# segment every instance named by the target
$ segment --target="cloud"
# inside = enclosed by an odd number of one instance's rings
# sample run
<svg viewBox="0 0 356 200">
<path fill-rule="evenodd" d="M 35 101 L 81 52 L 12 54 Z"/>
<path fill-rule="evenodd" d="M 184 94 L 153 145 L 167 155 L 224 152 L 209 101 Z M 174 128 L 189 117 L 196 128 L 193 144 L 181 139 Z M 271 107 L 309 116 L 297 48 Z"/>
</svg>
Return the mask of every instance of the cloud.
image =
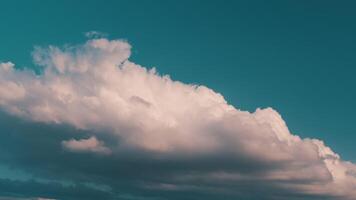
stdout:
<svg viewBox="0 0 356 200">
<path fill-rule="evenodd" d="M 90 39 L 97 38 L 102 38 L 107 37 L 107 34 L 102 32 L 96 31 L 88 31 L 90 32 L 86 32 L 85 35 L 86 37 Z"/>
<path fill-rule="evenodd" d="M 78 140 L 73 139 L 66 141 L 62 141 L 62 146 L 70 151 L 77 152 L 91 152 L 103 154 L 110 154 L 111 152 L 112 151 L 108 148 L 104 146 L 106 145 L 101 141 L 99 141 L 95 138 L 97 137 L 92 136 L 91 138 Z"/>
<path fill-rule="evenodd" d="M 102 191 L 83 185 L 65 186 L 57 182 L 42 183 L 37 181 L 32 180 L 26 181 L 14 181 L 7 179 L 0 179 L 0 200 L 55 200 L 58 196 L 62 199 L 74 200 L 79 199 L 88 199 L 92 200 L 101 199 L 109 199 L 110 195 Z"/>
<path fill-rule="evenodd" d="M 158 191 L 163 199 L 179 199 L 180 195 L 186 194 L 185 199 L 218 199 L 222 197 L 254 199 L 290 199 L 307 198 L 356 199 L 356 166 L 352 163 L 344 161 L 320 140 L 307 138 L 303 139 L 291 133 L 279 113 L 271 108 L 259 109 L 252 113 L 240 110 L 227 103 L 222 95 L 204 86 L 186 84 L 172 80 L 166 75 L 159 75 L 155 69 L 148 69 L 129 61 L 131 47 L 125 40 L 89 39 L 85 44 L 63 48 L 55 47 L 41 48 L 37 47 L 33 53 L 35 63 L 43 68 L 43 74 L 37 75 L 29 70 L 16 70 L 11 62 L 0 64 L 0 107 L 9 114 L 27 120 L 32 123 L 39 123 L 50 127 L 51 131 L 42 134 L 45 139 L 59 145 L 54 147 L 34 139 L 25 142 L 32 143 L 40 143 L 50 149 L 48 155 L 37 161 L 27 161 L 30 157 L 36 160 L 38 152 L 8 162 L 27 164 L 27 168 L 34 169 L 42 163 L 47 163 L 46 173 L 38 172 L 39 177 L 48 175 L 82 181 L 96 181 L 112 188 L 112 192 L 141 194 L 146 197 L 155 197 Z M 54 130 L 68 125 L 76 129 L 77 135 L 71 136 Z M 95 156 L 84 154 L 74 154 L 77 152 L 110 153 L 110 156 Z M 81 167 L 83 162 L 93 162 L 86 168 Z M 54 155 L 64 162 L 51 159 Z M 60 151 L 62 147 L 70 151 L 64 153 Z M 61 173 L 55 174 L 56 169 L 63 169 Z M 89 138 L 76 140 L 70 138 Z M 19 150 L 11 149 L 14 153 Z M 52 132 L 56 132 L 56 138 Z"/>
</svg>

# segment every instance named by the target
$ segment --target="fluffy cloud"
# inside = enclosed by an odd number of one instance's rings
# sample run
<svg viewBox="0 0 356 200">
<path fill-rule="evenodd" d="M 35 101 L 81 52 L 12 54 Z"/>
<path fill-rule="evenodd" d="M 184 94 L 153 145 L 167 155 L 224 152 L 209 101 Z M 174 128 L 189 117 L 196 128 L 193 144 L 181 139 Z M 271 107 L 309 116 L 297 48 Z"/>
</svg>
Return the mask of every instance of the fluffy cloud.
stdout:
<svg viewBox="0 0 356 200">
<path fill-rule="evenodd" d="M 69 125 L 91 134 L 89 139 L 68 139 L 58 142 L 66 149 L 75 152 L 111 153 L 107 158 L 94 157 L 97 159 L 111 161 L 112 165 L 119 160 L 135 167 L 140 164 L 146 167 L 147 174 L 139 176 L 137 172 L 128 170 L 127 180 L 135 180 L 135 187 L 148 191 L 158 191 L 178 194 L 182 192 L 193 191 L 200 194 L 227 195 L 234 197 L 245 197 L 256 188 L 265 199 L 289 199 L 293 196 L 328 197 L 336 199 L 356 199 L 356 166 L 352 163 L 344 161 L 320 140 L 304 138 L 291 134 L 280 114 L 271 108 L 258 109 L 253 113 L 239 110 L 226 102 L 223 96 L 204 86 L 191 85 L 171 80 L 169 76 L 160 76 L 154 68 L 149 70 L 128 60 L 131 47 L 127 42 L 119 40 L 109 40 L 103 38 L 88 40 L 85 44 L 63 48 L 51 46 L 47 48 L 36 48 L 33 55 L 36 64 L 44 68 L 40 76 L 29 70 L 16 70 L 13 63 L 0 63 L 0 106 L 7 112 L 15 116 L 35 122 L 50 124 Z M 108 184 L 113 188 L 117 183 L 111 179 Z M 156 166 L 158 171 L 149 167 Z M 129 157 L 135 157 L 135 163 Z"/>
<path fill-rule="evenodd" d="M 62 143 L 63 147 L 64 147 L 70 151 L 77 152 L 92 152 L 104 154 L 109 154 L 111 153 L 110 149 L 107 148 L 102 141 L 97 140 L 96 137 L 93 136 L 87 139 L 82 139 L 78 140 L 72 139 L 68 141 L 62 141 Z"/>
</svg>

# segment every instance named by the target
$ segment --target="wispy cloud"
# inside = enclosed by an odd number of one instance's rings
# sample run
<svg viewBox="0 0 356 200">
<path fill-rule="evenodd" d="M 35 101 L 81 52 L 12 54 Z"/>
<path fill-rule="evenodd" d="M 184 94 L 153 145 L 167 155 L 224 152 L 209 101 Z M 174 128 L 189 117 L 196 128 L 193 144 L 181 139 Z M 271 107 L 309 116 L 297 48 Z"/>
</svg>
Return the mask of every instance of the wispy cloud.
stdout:
<svg viewBox="0 0 356 200">
<path fill-rule="evenodd" d="M 108 36 L 108 34 L 98 31 L 91 31 L 87 32 L 84 34 L 86 37 L 91 39 L 96 38 L 103 38 Z"/>
</svg>

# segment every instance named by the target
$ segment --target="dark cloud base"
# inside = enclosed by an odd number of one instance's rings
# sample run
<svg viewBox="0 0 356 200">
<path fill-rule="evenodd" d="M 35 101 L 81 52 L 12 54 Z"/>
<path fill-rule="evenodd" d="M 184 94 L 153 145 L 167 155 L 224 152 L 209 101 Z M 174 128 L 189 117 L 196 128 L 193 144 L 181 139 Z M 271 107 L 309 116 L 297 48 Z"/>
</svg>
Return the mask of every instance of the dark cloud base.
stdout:
<svg viewBox="0 0 356 200">
<path fill-rule="evenodd" d="M 25 198 L 27 199 L 34 198 L 63 199 L 73 200 L 80 199 L 96 200 L 99 199 L 111 199 L 111 194 L 103 191 L 93 189 L 84 185 L 77 184 L 73 186 L 63 186 L 62 184 L 54 182 L 46 183 L 41 183 L 34 180 L 24 181 L 17 181 L 6 179 L 0 179 L 0 196 L 7 197 Z"/>
<path fill-rule="evenodd" d="M 335 197 L 326 196 L 308 195 L 279 187 L 280 182 L 252 181 L 213 181 L 203 177 L 212 172 L 227 171 L 235 173 L 249 174 L 256 177 L 267 167 L 273 168 L 274 166 L 247 160 L 234 163 L 229 156 L 223 157 L 213 156 L 197 159 L 193 158 L 171 159 L 167 157 L 148 157 L 143 153 L 128 153 L 113 157 L 93 154 L 75 154 L 65 151 L 61 145 L 61 141 L 71 138 L 81 138 L 91 136 L 91 132 L 76 129 L 68 126 L 28 122 L 8 115 L 0 111 L 0 124 L 1 128 L 0 141 L 0 163 L 15 169 L 21 170 L 33 175 L 35 180 L 24 181 L 0 179 L 0 196 L 8 196 L 29 198 L 40 197 L 69 200 L 92 199 L 165 199 L 172 200 L 185 199 L 189 200 L 208 199 L 244 199 L 249 200 L 260 199 L 339 199 Z M 107 134 L 100 134 L 103 140 L 109 145 L 115 145 L 119 141 L 114 141 Z M 89 187 L 84 183 L 89 183 L 106 186 L 104 190 L 94 187 Z M 65 186 L 60 183 L 67 181 L 71 182 L 74 186 Z M 45 183 L 36 180 L 40 178 L 50 181 Z M 187 176 L 194 177 L 189 180 L 182 178 Z"/>
</svg>

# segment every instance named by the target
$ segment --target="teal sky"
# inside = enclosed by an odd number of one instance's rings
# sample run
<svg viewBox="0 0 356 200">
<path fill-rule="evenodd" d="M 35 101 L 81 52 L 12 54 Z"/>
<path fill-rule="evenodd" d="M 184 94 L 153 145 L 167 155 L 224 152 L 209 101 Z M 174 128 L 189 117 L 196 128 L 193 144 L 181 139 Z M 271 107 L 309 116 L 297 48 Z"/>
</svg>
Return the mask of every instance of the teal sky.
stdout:
<svg viewBox="0 0 356 200">
<path fill-rule="evenodd" d="M 331 154 L 320 155 L 325 152 L 316 141 L 304 140 L 293 145 L 283 140 L 279 146 L 270 138 L 279 136 L 280 124 L 270 109 L 259 112 L 270 121 L 246 128 L 243 120 L 233 131 L 240 143 L 233 143 L 227 125 L 209 122 L 205 129 L 198 129 L 198 137 L 187 134 L 188 140 L 198 147 L 205 134 L 210 131 L 218 136 L 216 143 L 224 147 L 206 153 L 183 151 L 159 153 L 125 145 L 125 136 L 137 131 L 137 140 L 149 143 L 167 139 L 177 132 L 163 130 L 164 135 L 152 130 L 154 137 L 146 137 L 144 128 L 131 130 L 130 120 L 138 124 L 146 117 L 145 108 L 151 106 L 150 102 L 140 97 L 138 89 L 128 101 L 136 106 L 137 102 L 145 105 L 135 118 L 121 121 L 111 116 L 121 112 L 119 104 L 114 104 L 104 116 L 97 113 L 104 123 L 98 123 L 87 129 L 81 129 L 74 123 L 44 123 L 45 119 L 36 121 L 11 115 L 1 101 L 10 97 L 12 105 L 26 107 L 26 103 L 43 106 L 54 100 L 26 86 L 26 99 L 22 104 L 11 100 L 17 91 L 9 93 L 10 84 L 6 85 L 9 72 L 0 66 L 0 83 L 5 85 L 0 92 L 0 119 L 0 200 L 14 197 L 18 200 L 27 200 L 37 198 L 73 200 L 112 200 L 116 199 L 137 200 L 165 199 L 169 200 L 234 199 L 258 200 L 293 199 L 328 199 L 336 200 L 355 197 L 356 170 L 352 164 L 339 163 L 343 160 L 356 162 L 356 110 L 355 106 L 356 98 L 356 1 L 306 0 L 276 0 L 272 1 L 256 0 L 182 0 L 108 0 L 104 1 L 94 0 L 31 1 L 1 0 L 0 5 L 0 63 L 10 61 L 20 68 L 24 67 L 36 70 L 39 66 L 34 64 L 31 54 L 36 46 L 70 46 L 82 44 L 89 39 L 84 34 L 90 31 L 98 31 L 110 39 L 124 39 L 132 45 L 131 61 L 148 68 L 156 67 L 159 74 L 167 74 L 174 80 L 206 86 L 223 95 L 228 103 L 239 109 L 253 112 L 258 108 L 272 107 L 282 115 L 292 133 L 305 138 L 318 138 L 341 156 L 340 160 Z M 71 81 L 78 93 L 96 83 L 96 77 L 106 73 L 99 73 L 78 78 L 62 79 L 62 83 Z M 151 95 L 170 106 L 184 106 L 194 100 L 172 102 L 160 96 L 161 90 Z M 82 53 L 86 59 L 109 59 L 99 54 L 98 58 L 87 45 L 82 45 L 88 52 L 69 52 L 73 55 Z M 194 124 L 210 114 L 204 106 L 201 114 L 189 123 Z M 15 76 L 8 82 L 33 83 L 36 78 L 28 82 L 20 76 Z M 258 156 L 244 152 L 244 147 L 258 147 Z M 85 116 L 74 108 L 68 115 L 70 120 L 76 114 Z M 199 89 L 191 89 L 198 94 L 197 99 L 204 99 L 204 93 L 198 93 Z M 291 158 L 273 160 L 280 153 Z M 89 65 L 94 69 L 101 65 L 94 62 Z M 84 144 L 84 152 L 74 146 Z M 283 176 L 270 177 L 275 172 L 279 172 Z M 181 92 L 169 88 L 167 93 Z M 307 186 L 305 191 L 298 188 L 303 184 Z M 99 53 L 112 55 L 104 50 L 100 49 Z M 199 106 L 193 102 L 190 111 Z M 129 86 L 124 88 L 133 88 L 133 77 Z M 333 165 L 327 167 L 326 161 L 332 161 Z M 175 148 L 175 143 L 166 143 L 170 147 Z M 115 66 L 126 61 L 110 63 Z M 240 122 L 226 119 L 226 123 Z M 319 192 L 318 186 L 328 192 Z M 79 66 L 74 57 L 71 62 Z M 62 108 L 73 108 L 65 104 Z M 121 51 L 114 56 L 125 54 Z M 143 87 L 144 92 L 151 89 Z M 93 113 L 84 109 L 88 115 Z M 122 77 L 112 76 L 116 80 Z M 111 97 L 104 96 L 105 101 Z M 246 139 L 248 145 L 243 146 Z"/>
<path fill-rule="evenodd" d="M 203 84 L 223 94 L 228 102 L 241 109 L 253 111 L 258 107 L 273 107 L 281 113 L 293 133 L 306 137 L 321 138 L 346 160 L 356 161 L 356 147 L 353 143 L 356 139 L 355 114 L 356 86 L 356 56 L 356 24 L 355 3 L 351 1 L 235 1 L 104 1 L 100 3 L 92 1 L 1 1 L 0 22 L 1 26 L 0 49 L 0 60 L 5 61 L 9 60 L 19 65 L 32 67 L 30 54 L 34 45 L 44 46 L 49 44 L 60 45 L 69 42 L 76 43 L 85 41 L 84 32 L 95 30 L 109 34 L 109 38 L 122 38 L 128 40 L 133 47 L 132 60 L 144 66 L 157 68 L 160 73 L 169 75 L 174 79 L 189 83 Z"/>
</svg>

